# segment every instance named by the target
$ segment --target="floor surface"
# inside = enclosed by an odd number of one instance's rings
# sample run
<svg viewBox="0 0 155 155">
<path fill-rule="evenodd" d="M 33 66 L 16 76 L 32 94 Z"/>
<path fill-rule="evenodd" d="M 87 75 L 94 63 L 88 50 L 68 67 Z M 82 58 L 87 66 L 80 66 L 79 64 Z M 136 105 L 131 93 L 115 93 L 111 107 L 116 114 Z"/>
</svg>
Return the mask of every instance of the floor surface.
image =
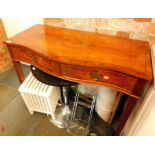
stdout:
<svg viewBox="0 0 155 155">
<path fill-rule="evenodd" d="M 67 136 L 71 135 L 64 129 L 61 129 L 53 125 L 49 120 L 46 114 L 43 114 L 35 112 L 34 115 L 30 115 L 24 102 L 18 91 L 20 84 L 17 78 L 14 68 L 11 68 L 10 70 L 2 74 L 0 74 L 0 135 L 15 136 L 48 136 L 46 135 L 53 136 Z M 103 134 L 100 135 L 111 135 L 112 131 L 108 126 L 103 124 L 102 127 L 97 128 L 101 130 Z M 30 72 L 30 67 L 26 65 L 22 65 L 22 66 L 25 76 Z M 114 129 L 117 123 L 117 122 L 112 124 Z"/>
<path fill-rule="evenodd" d="M 18 81 L 17 77 L 13 68 L 6 72 L 7 73 L 0 74 L 0 135 L 15 136 L 45 136 L 49 135 L 54 136 L 68 136 L 69 134 L 63 129 L 58 128 L 51 123 L 48 118 L 47 115 L 39 113 L 35 113 L 31 116 L 28 111 L 18 91 L 18 88 L 20 85 Z M 30 70 L 29 66 L 23 65 L 24 74 L 26 75 L 28 74 Z"/>
</svg>

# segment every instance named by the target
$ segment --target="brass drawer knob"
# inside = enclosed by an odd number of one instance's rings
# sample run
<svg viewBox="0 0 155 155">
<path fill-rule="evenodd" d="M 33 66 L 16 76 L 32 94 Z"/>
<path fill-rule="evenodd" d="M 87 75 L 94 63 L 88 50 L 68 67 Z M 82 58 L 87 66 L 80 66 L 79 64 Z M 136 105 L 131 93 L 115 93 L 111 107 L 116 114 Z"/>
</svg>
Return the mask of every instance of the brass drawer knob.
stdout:
<svg viewBox="0 0 155 155">
<path fill-rule="evenodd" d="M 100 73 L 97 71 L 90 73 L 90 78 L 96 80 L 106 79 L 107 81 L 109 78 L 109 76 L 105 75 L 104 76 Z"/>
<path fill-rule="evenodd" d="M 94 79 L 95 80 L 101 80 L 102 78 L 102 74 L 101 74 L 97 72 L 94 72 L 90 73 L 90 78 Z"/>
</svg>

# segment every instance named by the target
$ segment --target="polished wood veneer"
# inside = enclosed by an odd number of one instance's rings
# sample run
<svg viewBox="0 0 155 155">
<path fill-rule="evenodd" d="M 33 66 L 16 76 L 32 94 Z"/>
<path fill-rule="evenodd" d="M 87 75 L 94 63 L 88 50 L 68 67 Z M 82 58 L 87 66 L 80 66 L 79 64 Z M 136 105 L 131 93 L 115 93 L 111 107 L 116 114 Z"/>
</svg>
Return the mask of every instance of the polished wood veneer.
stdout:
<svg viewBox="0 0 155 155">
<path fill-rule="evenodd" d="M 116 130 L 116 135 L 119 135 L 133 108 L 138 99 L 139 99 L 144 88 L 145 82 L 152 80 L 152 71 L 150 50 L 148 42 L 126 39 L 122 39 L 114 37 L 99 34 L 91 32 L 86 32 L 82 31 L 63 28 L 54 27 L 43 25 L 35 25 L 29 29 L 20 33 L 13 37 L 8 39 L 5 43 L 6 43 L 8 48 L 20 82 L 24 81 L 24 77 L 20 65 L 20 61 L 23 61 L 29 63 L 50 74 L 64 79 L 73 81 L 81 83 L 88 83 L 100 85 L 107 86 L 127 94 L 130 96 L 127 105 L 128 109 L 125 109 L 117 131 Z"/>
<path fill-rule="evenodd" d="M 108 69 L 113 70 L 132 75 L 139 78 L 143 78 L 147 80 L 152 80 L 152 74 L 150 56 L 150 50 L 149 45 L 147 42 L 135 40 L 126 39 L 122 39 L 114 37 L 104 35 L 100 35 L 96 33 L 67 29 L 41 25 L 37 25 L 9 39 L 11 45 L 19 45 L 33 50 L 35 53 L 50 59 L 61 63 L 72 64 L 80 66 L 95 67 L 103 69 Z"/>
<path fill-rule="evenodd" d="M 14 52 L 12 52 L 10 53 L 12 58 L 13 59 L 26 62 L 31 64 L 51 74 L 58 75 L 56 76 L 60 75 L 60 73 L 59 64 L 56 62 L 49 59 L 43 57 L 34 53 L 30 49 L 17 47 L 12 46 L 8 48 L 10 49 L 9 50 Z"/>
<path fill-rule="evenodd" d="M 130 94 L 130 95 L 138 98 L 138 96 L 135 96 L 132 92 L 137 81 L 137 79 L 130 76 L 128 76 L 124 74 L 112 71 L 100 69 L 90 68 L 85 67 L 85 68 L 75 66 L 67 65 L 63 65 L 62 63 L 61 67 L 62 71 L 62 75 L 66 78 L 64 79 L 71 77 L 73 81 L 78 80 L 76 81 L 81 81 L 85 83 L 85 82 L 88 83 L 88 82 L 93 84 L 109 86 L 109 87 L 114 88 L 118 90 L 127 93 L 125 94 Z"/>
</svg>

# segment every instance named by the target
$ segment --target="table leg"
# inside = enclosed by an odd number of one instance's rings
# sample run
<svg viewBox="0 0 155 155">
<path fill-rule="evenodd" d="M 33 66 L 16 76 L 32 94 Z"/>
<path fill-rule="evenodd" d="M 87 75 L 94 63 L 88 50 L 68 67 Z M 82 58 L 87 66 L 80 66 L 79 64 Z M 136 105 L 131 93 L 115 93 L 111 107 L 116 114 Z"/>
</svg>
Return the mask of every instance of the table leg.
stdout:
<svg viewBox="0 0 155 155">
<path fill-rule="evenodd" d="M 127 104 L 123 113 L 121 117 L 121 119 L 119 123 L 119 125 L 115 133 L 116 136 L 120 135 L 120 134 L 126 123 L 133 109 L 136 104 L 136 103 L 138 100 L 138 99 L 131 97 L 129 97 L 127 101 Z"/>
<path fill-rule="evenodd" d="M 120 134 L 126 123 L 130 115 L 138 100 L 137 98 L 129 97 L 128 98 L 126 105 L 126 106 L 123 113 L 121 117 L 121 119 L 119 123 L 118 127 L 115 133 L 116 136 L 120 135 Z M 140 96 L 141 96 L 142 92 L 143 92 L 146 81 L 141 79 L 139 79 L 135 87 L 134 91 L 133 91 L 135 95 Z"/>
<path fill-rule="evenodd" d="M 12 60 L 16 73 L 21 84 L 23 82 L 25 78 L 24 79 L 24 74 L 21 66 L 20 61 L 18 61 Z"/>
</svg>

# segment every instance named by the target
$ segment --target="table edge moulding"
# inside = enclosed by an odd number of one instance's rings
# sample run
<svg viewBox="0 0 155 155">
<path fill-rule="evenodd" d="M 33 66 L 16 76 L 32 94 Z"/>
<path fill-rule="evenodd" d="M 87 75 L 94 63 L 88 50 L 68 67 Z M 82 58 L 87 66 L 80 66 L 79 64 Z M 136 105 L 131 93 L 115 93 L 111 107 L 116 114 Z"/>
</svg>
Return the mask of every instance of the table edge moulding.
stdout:
<svg viewBox="0 0 155 155">
<path fill-rule="evenodd" d="M 5 42 L 9 51 L 15 69 L 20 82 L 21 84 L 24 80 L 24 75 L 21 67 L 20 62 L 21 61 L 31 64 L 44 71 L 50 74 L 60 78 L 75 82 L 93 84 L 107 86 L 114 89 L 129 95 L 124 111 L 122 115 L 117 129 L 115 135 L 120 135 L 121 132 L 136 103 L 139 99 L 144 89 L 145 83 L 152 80 L 152 73 L 151 54 L 150 50 L 149 43 L 144 41 L 133 40 L 98 34 L 94 32 L 89 32 L 58 27 L 54 27 L 45 25 L 36 25 L 8 39 Z"/>
</svg>

